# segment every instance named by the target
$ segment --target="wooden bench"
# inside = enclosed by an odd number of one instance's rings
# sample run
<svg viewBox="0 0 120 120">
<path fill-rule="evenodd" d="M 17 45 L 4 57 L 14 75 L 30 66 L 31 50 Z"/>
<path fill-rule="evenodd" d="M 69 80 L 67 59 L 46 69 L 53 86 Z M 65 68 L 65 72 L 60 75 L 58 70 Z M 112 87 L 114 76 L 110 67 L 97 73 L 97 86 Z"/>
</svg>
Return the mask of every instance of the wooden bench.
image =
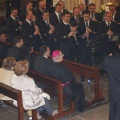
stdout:
<svg viewBox="0 0 120 120">
<path fill-rule="evenodd" d="M 70 114 L 76 111 L 75 110 L 74 104 L 72 100 L 70 100 L 70 105 L 68 109 L 67 110 L 63 110 L 64 106 L 63 103 L 64 99 L 69 98 L 69 96 L 68 95 L 64 95 L 62 89 L 62 83 L 61 81 L 54 78 L 49 77 L 43 74 L 33 70 L 29 70 L 28 75 L 29 76 L 33 78 L 34 78 L 35 81 L 43 84 L 50 87 L 51 88 L 53 89 L 45 88 L 44 91 L 57 97 L 58 99 L 57 98 L 58 102 L 58 112 L 60 112 L 56 115 L 54 116 L 50 116 L 47 114 L 43 113 L 39 114 L 46 119 L 49 120 L 54 120 L 63 116 L 69 115 Z M 2 65 L 2 61 L 0 58 L 0 66 Z M 55 92 L 56 91 L 58 92 Z"/>
<path fill-rule="evenodd" d="M 63 64 L 67 67 L 68 67 L 68 70 L 69 68 L 72 72 L 73 73 L 77 75 L 87 77 L 85 78 L 90 78 L 94 79 L 95 83 L 94 81 L 94 99 L 91 101 L 90 101 L 88 105 L 90 105 L 103 100 L 105 99 L 102 94 L 102 92 L 100 88 L 99 81 L 99 68 L 96 68 L 90 67 L 86 65 L 85 65 L 75 62 L 67 60 L 64 59 L 62 63 Z M 4 43 L 7 45 L 12 46 L 10 43 L 6 42 Z M 37 55 L 39 55 L 39 53 L 34 51 L 33 53 Z"/>
<path fill-rule="evenodd" d="M 61 81 L 56 79 L 56 78 L 49 77 L 43 74 L 33 70 L 29 70 L 28 75 L 33 78 L 34 78 L 35 81 L 43 84 L 50 87 L 50 88 L 47 88 L 47 86 L 44 90 L 43 88 L 44 91 L 57 97 L 58 99 L 58 111 L 59 111 L 57 115 L 53 116 L 45 115 L 47 114 L 43 113 L 40 115 L 42 116 L 48 120 L 52 119 L 53 120 L 54 120 L 63 116 L 69 115 L 70 114 L 74 112 L 75 112 L 74 102 L 73 104 L 72 100 L 70 100 L 70 104 L 69 109 L 65 110 L 63 110 L 64 105 L 63 104 L 64 99 L 68 98 L 69 97 L 68 95 L 64 95 L 62 89 L 62 83 Z M 51 87 L 53 89 L 50 89 Z M 56 91 L 58 92 L 55 92 Z"/>
<path fill-rule="evenodd" d="M 18 107 L 16 107 L 18 110 L 18 120 L 24 120 L 24 113 L 25 111 L 23 107 L 22 96 L 22 92 L 11 87 L 2 83 L 0 83 L 0 93 L 13 99 L 17 101 Z M 33 110 L 32 111 L 32 120 L 37 120 L 37 110 L 35 109 Z M 11 100 L 4 100 L 4 102 L 12 106 L 13 106 L 13 101 Z"/>
</svg>

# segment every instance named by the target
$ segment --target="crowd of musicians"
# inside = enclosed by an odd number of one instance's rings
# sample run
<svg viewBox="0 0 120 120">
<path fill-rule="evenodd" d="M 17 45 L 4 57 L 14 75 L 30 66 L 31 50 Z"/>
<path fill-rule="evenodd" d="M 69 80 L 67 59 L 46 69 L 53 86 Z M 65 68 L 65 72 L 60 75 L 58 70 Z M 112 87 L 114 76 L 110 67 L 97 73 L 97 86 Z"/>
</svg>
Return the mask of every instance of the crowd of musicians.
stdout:
<svg viewBox="0 0 120 120">
<path fill-rule="evenodd" d="M 102 16 L 102 14 L 95 12 L 96 10 L 96 5 L 93 3 L 89 4 L 88 8 L 86 9 L 85 5 L 82 3 L 76 7 L 73 8 L 73 12 L 71 13 L 64 7 L 64 3 L 63 1 L 59 1 L 55 6 L 55 10 L 54 11 L 50 13 L 46 8 L 46 2 L 43 0 L 39 0 L 39 6 L 34 11 L 33 6 L 33 2 L 31 1 L 27 1 L 25 8 L 20 11 L 22 12 L 18 13 L 18 8 L 11 8 L 11 12 L 9 16 L 6 21 L 7 34 L 9 35 L 9 42 L 13 43 L 13 38 L 16 36 L 22 36 L 24 40 L 24 42 L 31 43 L 34 48 L 34 50 L 38 51 L 40 46 L 45 45 L 49 46 L 50 50 L 52 51 L 56 49 L 57 49 L 61 50 L 64 55 L 64 58 L 70 60 L 77 61 L 83 64 L 86 64 L 92 66 L 94 61 L 93 62 L 93 57 L 95 52 L 94 50 L 96 47 L 96 43 L 97 45 L 97 51 L 99 51 L 100 62 L 103 61 L 104 57 L 110 53 L 114 54 L 117 52 L 116 41 L 111 41 L 113 35 L 115 34 L 119 34 L 120 28 L 120 15 L 119 11 L 116 10 L 116 6 L 113 4 L 109 6 L 109 11 L 105 12 L 104 16 Z"/>
</svg>

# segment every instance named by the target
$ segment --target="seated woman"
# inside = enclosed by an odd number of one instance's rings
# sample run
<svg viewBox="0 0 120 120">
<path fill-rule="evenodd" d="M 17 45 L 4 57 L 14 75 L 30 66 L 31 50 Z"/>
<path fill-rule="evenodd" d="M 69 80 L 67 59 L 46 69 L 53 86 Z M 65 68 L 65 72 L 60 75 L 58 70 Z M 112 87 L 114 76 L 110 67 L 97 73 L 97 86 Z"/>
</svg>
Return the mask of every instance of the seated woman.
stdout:
<svg viewBox="0 0 120 120">
<path fill-rule="evenodd" d="M 22 91 L 22 96 L 24 109 L 27 110 L 36 109 L 36 107 L 38 112 L 38 116 L 40 119 L 39 113 L 43 111 L 44 110 L 50 115 L 54 115 L 58 113 L 58 111 L 53 109 L 53 108 L 49 101 L 50 99 L 49 95 L 46 93 L 42 91 L 42 89 L 37 87 L 33 79 L 26 75 L 26 74 L 28 71 L 29 66 L 29 62 L 26 60 L 22 61 L 18 61 L 15 66 L 14 71 L 15 69 L 15 75 L 13 76 L 12 85 L 13 88 L 17 89 Z M 18 102 L 14 101 L 14 105 L 17 105 L 17 103 Z"/>
<path fill-rule="evenodd" d="M 5 84 L 9 86 L 12 86 L 11 82 L 13 78 L 14 74 L 14 73 L 13 69 L 16 63 L 16 61 L 14 57 L 8 57 L 4 59 L 3 62 L 2 67 L 0 69 L 0 82 Z M 11 98 L 8 98 L 8 97 L 1 94 L 0 95 L 0 100 L 11 100 Z M 1 102 L 2 107 L 7 107 L 2 101 Z"/>
</svg>

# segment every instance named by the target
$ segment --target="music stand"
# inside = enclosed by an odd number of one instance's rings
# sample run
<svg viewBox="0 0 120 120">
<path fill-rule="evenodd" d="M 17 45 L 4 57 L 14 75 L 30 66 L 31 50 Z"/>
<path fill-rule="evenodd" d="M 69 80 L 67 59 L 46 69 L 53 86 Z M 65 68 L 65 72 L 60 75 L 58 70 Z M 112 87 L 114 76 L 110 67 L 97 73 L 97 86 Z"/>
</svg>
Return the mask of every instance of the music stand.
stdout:
<svg viewBox="0 0 120 120">
<path fill-rule="evenodd" d="M 92 56 L 93 63 L 93 67 L 94 69 L 94 64 L 95 56 L 94 58 L 95 48 L 95 44 L 100 42 L 100 40 L 108 37 L 108 36 L 104 34 L 102 35 L 95 36 L 91 38 L 89 43 L 87 43 L 88 46 L 92 45 L 92 50 L 91 48 Z"/>
</svg>

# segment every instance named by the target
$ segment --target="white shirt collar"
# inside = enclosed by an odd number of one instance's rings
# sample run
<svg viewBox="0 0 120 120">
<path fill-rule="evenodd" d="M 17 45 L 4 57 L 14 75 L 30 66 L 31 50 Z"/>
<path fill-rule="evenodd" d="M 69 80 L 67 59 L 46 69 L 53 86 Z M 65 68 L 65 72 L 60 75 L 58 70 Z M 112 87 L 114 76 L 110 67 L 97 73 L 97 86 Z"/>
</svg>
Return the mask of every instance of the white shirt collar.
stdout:
<svg viewBox="0 0 120 120">
<path fill-rule="evenodd" d="M 55 14 L 57 15 L 58 18 L 59 16 L 59 12 L 58 14 L 55 10 Z"/>
<path fill-rule="evenodd" d="M 65 21 L 62 22 L 66 25 L 67 25 L 70 24 L 65 22 Z"/>
<path fill-rule="evenodd" d="M 111 22 L 108 22 L 105 20 L 106 25 L 108 26 L 108 23 L 111 24 Z"/>
<path fill-rule="evenodd" d="M 90 20 L 87 21 L 88 22 L 88 26 L 89 26 Z M 85 22 L 85 26 L 86 25 L 86 21 L 83 22 Z"/>
<path fill-rule="evenodd" d="M 48 59 L 48 57 L 44 55 L 42 56 Z"/>
<path fill-rule="evenodd" d="M 11 16 L 13 20 L 14 19 L 15 21 L 15 17 Z"/>
<path fill-rule="evenodd" d="M 31 26 L 31 22 L 30 21 L 26 19 L 26 20 Z"/>
</svg>

